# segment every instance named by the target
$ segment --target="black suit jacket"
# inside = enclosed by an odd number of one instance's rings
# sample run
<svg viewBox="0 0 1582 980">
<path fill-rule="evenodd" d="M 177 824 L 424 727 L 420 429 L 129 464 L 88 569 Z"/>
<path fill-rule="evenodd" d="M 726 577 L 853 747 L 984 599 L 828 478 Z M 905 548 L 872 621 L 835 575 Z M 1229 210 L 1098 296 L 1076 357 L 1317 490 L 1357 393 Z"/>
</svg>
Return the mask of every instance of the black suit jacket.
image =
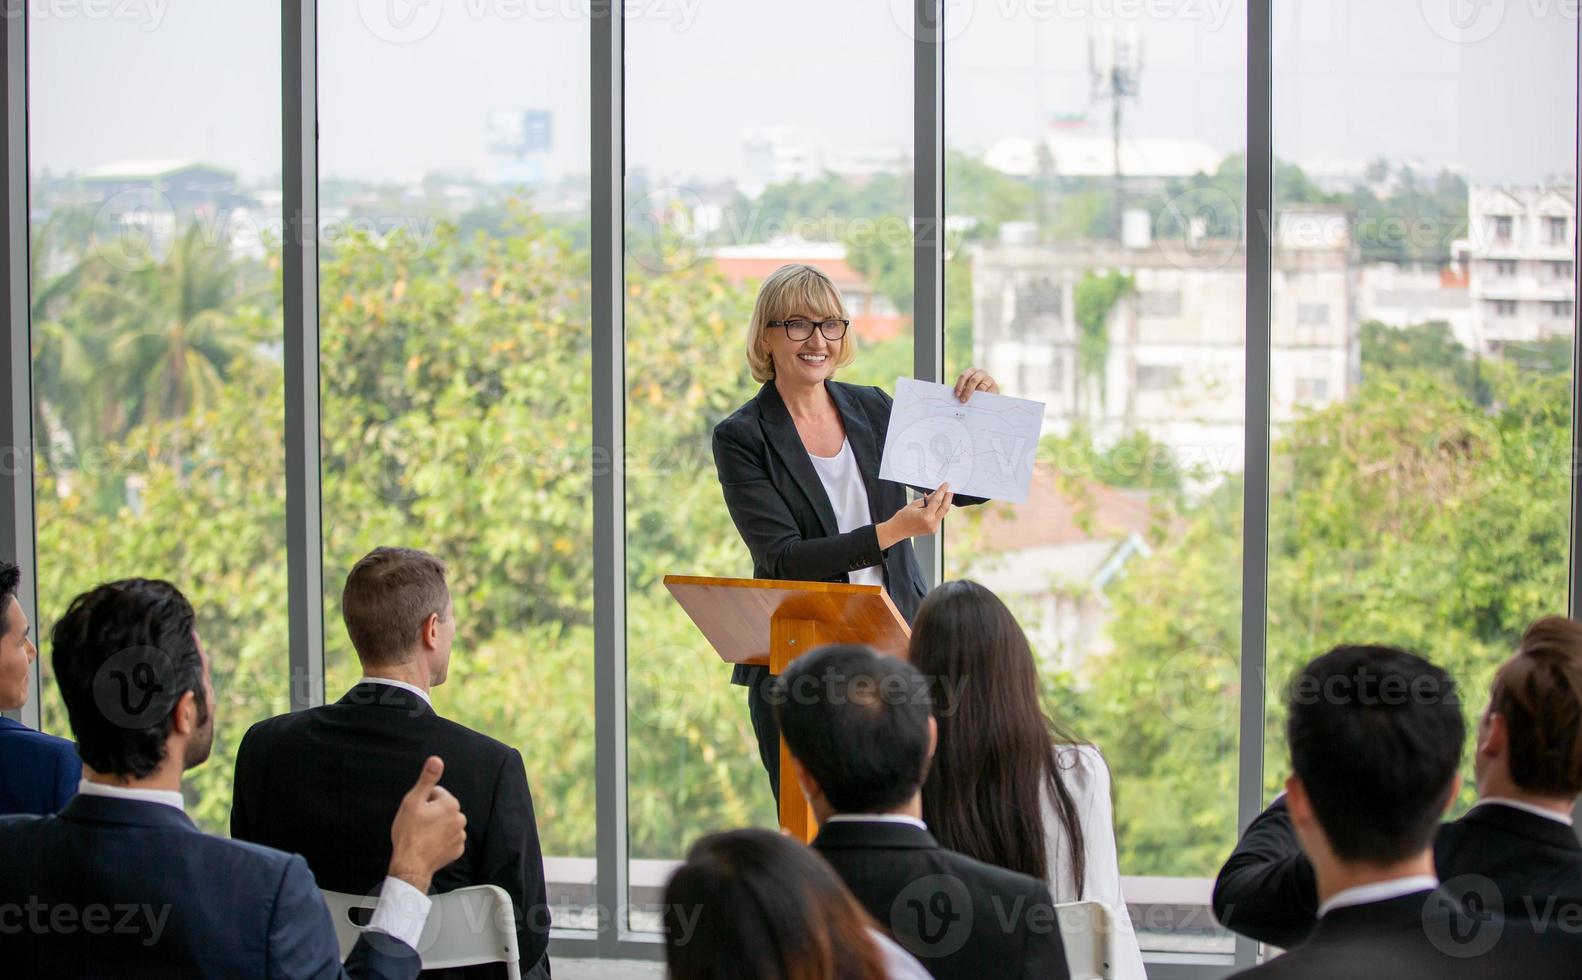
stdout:
<svg viewBox="0 0 1582 980">
<path fill-rule="evenodd" d="M 891 822 L 826 822 L 811 845 L 828 861 L 882 929 L 914 955 L 933 976 L 942 980 L 1061 980 L 1070 976 L 1048 886 L 1033 877 L 983 863 L 941 847 L 929 832 L 911 825 Z"/>
<path fill-rule="evenodd" d="M 164 804 L 78 795 L 56 815 L 0 817 L 0 971 L 12 978 L 116 978 L 120 980 L 215 977 L 290 980 L 350 977 L 414 978 L 421 964 L 412 948 L 383 934 L 365 934 L 342 966 L 330 914 L 309 870 L 300 856 L 204 834 L 180 811 Z"/>
<path fill-rule="evenodd" d="M 1504 921 L 1496 911 L 1470 916 L 1462 912 L 1457 897 L 1441 889 L 1420 892 L 1381 901 L 1334 909 L 1319 920 L 1309 940 L 1259 966 L 1235 975 L 1260 980 L 1489 980 L 1574 980 L 1582 970 L 1582 950 L 1577 934 L 1552 928 L 1541 934 Z"/>
<path fill-rule="evenodd" d="M 880 551 L 875 527 L 907 504 L 905 485 L 877 478 L 893 400 L 882 389 L 829 381 L 825 384 L 839 413 L 865 485 L 873 524 L 840 534 L 834 510 L 778 390 L 771 380 L 754 397 L 713 429 L 713 455 L 727 508 L 752 557 L 754 578 L 847 582 L 850 572 L 882 564 L 886 591 L 909 624 L 927 590 L 910 538 Z M 768 670 L 763 666 L 736 665 L 732 683 L 752 685 Z M 952 505 L 976 505 L 984 499 L 957 495 Z"/>
<path fill-rule="evenodd" d="M 1582 903 L 1582 847 L 1571 827 L 1497 802 L 1477 805 L 1460 819 L 1440 826 L 1435 843 L 1435 869 L 1446 888 L 1478 906 L 1496 904 L 1508 918 L 1541 918 L 1558 903 Z M 1218 875 L 1213 894 L 1214 913 L 1224 926 L 1257 940 L 1287 949 L 1299 944 L 1313 930 L 1318 904 L 1316 882 L 1311 864 L 1300 848 L 1282 796 L 1253 821 Z"/>
<path fill-rule="evenodd" d="M 392 850 L 389 828 L 403 796 L 415 781 L 427 756 L 438 755 L 445 762 L 440 784 L 455 796 L 468 820 L 463 857 L 433 875 L 432 892 L 441 893 L 476 884 L 497 884 L 509 894 L 516 910 L 521 966 L 525 976 L 542 960 L 546 976 L 550 920 L 539 838 L 523 762 L 517 750 L 438 715 L 416 694 L 388 685 L 365 683 L 354 686 L 339 702 L 261 721 L 248 731 L 238 750 L 231 824 L 232 836 L 303 855 L 322 889 L 369 895 L 385 877 Z"/>
</svg>

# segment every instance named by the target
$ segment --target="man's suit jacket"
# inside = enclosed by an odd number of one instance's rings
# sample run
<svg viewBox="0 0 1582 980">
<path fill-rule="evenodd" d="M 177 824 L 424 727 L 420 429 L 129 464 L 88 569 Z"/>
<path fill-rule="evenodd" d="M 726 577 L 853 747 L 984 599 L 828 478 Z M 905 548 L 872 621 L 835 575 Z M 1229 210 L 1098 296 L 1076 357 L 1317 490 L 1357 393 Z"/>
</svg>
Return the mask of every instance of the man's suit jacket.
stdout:
<svg viewBox="0 0 1582 980">
<path fill-rule="evenodd" d="M 1572 829 L 1565 824 L 1497 803 L 1479 804 L 1458 820 L 1440 826 L 1435 843 L 1435 870 L 1446 887 L 1482 906 L 1494 899 L 1508 918 L 1542 916 L 1550 902 L 1582 902 L 1582 847 Z M 1212 899 L 1216 916 L 1225 927 L 1257 940 L 1287 949 L 1298 944 L 1312 931 L 1318 906 L 1317 887 L 1312 866 L 1299 847 L 1282 795 L 1253 821 L 1218 875 Z"/>
<path fill-rule="evenodd" d="M 840 822 L 823 824 L 812 845 L 833 868 L 882 929 L 915 956 L 938 980 L 1060 980 L 1069 976 L 1063 945 L 1047 885 L 1035 878 L 981 862 L 942 848 L 928 831 L 909 824 L 876 821 Z"/>
<path fill-rule="evenodd" d="M 416 694 L 389 685 L 364 683 L 354 686 L 339 702 L 261 721 L 248 730 L 238 750 L 231 822 L 232 836 L 303 855 L 322 889 L 357 894 L 371 894 L 385 876 L 392 849 L 389 828 L 399 805 L 429 755 L 439 755 L 445 762 L 440 784 L 456 797 L 467 820 L 463 857 L 433 875 L 432 892 L 440 893 L 471 885 L 494 884 L 508 892 L 516 911 L 522 973 L 528 977 L 541 959 L 545 976 L 550 919 L 538 832 L 522 758 L 516 749 L 440 716 Z"/>
<path fill-rule="evenodd" d="M 301 857 L 204 834 L 180 811 L 164 804 L 78 795 L 54 816 L 0 816 L 0 964 L 5 976 L 20 978 L 116 978 L 120 980 L 215 977 L 278 980 L 341 977 L 415 978 L 421 964 L 414 949 L 384 934 L 364 934 L 343 967 L 328 909 Z"/>
<path fill-rule="evenodd" d="M 1424 891 L 1385 900 L 1334 909 L 1320 919 L 1308 940 L 1263 964 L 1235 975 L 1252 980 L 1461 980 L 1574 980 L 1582 970 L 1582 949 L 1577 934 L 1552 927 L 1542 934 L 1502 920 L 1497 911 L 1471 916 L 1462 913 L 1457 897 L 1441 889 Z"/>
<path fill-rule="evenodd" d="M 826 381 L 826 386 L 839 413 L 866 489 L 872 524 L 841 534 L 833 507 L 781 396 L 772 380 L 752 399 L 714 427 L 713 454 L 727 509 L 752 558 L 754 578 L 848 582 L 850 572 L 882 564 L 888 595 L 909 624 L 927 590 L 910 538 L 880 551 L 875 527 L 907 504 L 905 485 L 878 478 L 893 399 L 880 388 Z M 736 665 L 732 682 L 752 686 L 768 670 L 764 666 Z M 953 507 L 983 503 L 983 498 L 954 496 Z"/>
<path fill-rule="evenodd" d="M 81 778 L 81 763 L 70 741 L 36 731 L 14 720 L 0 716 L 0 815 L 15 814 L 45 815 L 57 812 L 75 794 Z"/>
</svg>

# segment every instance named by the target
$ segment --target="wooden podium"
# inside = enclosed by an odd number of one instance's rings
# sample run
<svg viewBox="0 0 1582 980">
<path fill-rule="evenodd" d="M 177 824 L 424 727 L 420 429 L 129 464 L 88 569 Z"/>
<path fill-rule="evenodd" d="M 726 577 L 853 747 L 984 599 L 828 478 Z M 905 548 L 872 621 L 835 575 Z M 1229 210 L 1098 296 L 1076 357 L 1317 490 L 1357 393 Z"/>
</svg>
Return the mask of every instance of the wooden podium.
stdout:
<svg viewBox="0 0 1582 980">
<path fill-rule="evenodd" d="M 770 674 L 781 674 L 795 657 L 824 644 L 860 643 L 905 660 L 910 632 L 905 621 L 882 587 L 871 585 L 668 575 L 663 582 L 725 663 L 769 666 Z M 781 827 L 806 842 L 816 833 L 816 822 L 793 774 L 789 752 L 782 737 L 780 747 L 779 816 Z"/>
</svg>

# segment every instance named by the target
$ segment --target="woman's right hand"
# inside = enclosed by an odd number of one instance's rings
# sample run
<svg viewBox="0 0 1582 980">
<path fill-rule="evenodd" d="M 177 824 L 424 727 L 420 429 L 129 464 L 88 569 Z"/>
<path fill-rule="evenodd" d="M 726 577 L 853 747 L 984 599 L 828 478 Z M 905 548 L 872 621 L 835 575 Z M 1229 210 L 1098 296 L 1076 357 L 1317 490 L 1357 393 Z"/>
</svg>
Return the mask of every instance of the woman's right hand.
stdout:
<svg viewBox="0 0 1582 980">
<path fill-rule="evenodd" d="M 879 547 L 882 552 L 900 541 L 911 537 L 935 534 L 950 509 L 953 497 L 946 482 L 931 494 L 913 501 L 899 510 L 889 519 L 876 526 Z"/>
</svg>

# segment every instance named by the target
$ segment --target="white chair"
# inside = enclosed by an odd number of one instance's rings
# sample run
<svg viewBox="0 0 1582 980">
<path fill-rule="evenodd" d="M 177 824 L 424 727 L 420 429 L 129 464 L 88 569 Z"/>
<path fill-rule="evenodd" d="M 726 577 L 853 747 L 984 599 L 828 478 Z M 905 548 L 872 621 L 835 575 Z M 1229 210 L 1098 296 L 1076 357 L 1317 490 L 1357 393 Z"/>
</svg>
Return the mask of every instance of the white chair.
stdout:
<svg viewBox="0 0 1582 980">
<path fill-rule="evenodd" d="M 1055 910 L 1068 964 L 1071 980 L 1112 980 L 1114 973 L 1114 958 L 1112 952 L 1113 915 L 1105 903 L 1096 900 L 1055 904 Z"/>
<path fill-rule="evenodd" d="M 431 896 L 433 903 L 417 948 L 424 969 L 445 969 L 486 963 L 505 962 L 510 980 L 520 980 L 519 953 L 515 914 L 510 897 L 502 888 L 492 885 L 478 885 Z M 377 897 L 322 891 L 330 911 L 343 959 L 350 953 L 377 903 Z"/>
</svg>

